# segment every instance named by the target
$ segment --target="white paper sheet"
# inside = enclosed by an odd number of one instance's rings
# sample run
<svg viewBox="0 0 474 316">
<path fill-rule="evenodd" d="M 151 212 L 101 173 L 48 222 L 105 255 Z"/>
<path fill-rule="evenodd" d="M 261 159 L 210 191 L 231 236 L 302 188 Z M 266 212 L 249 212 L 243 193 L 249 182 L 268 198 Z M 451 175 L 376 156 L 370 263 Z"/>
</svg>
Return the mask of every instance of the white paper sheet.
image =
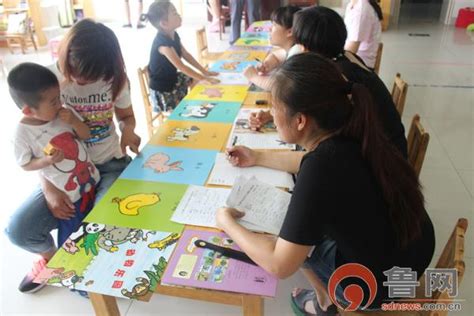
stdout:
<svg viewBox="0 0 474 316">
<path fill-rule="evenodd" d="M 218 228 L 216 224 L 216 213 L 217 209 L 226 205 L 226 201 L 231 189 L 221 188 L 210 188 L 190 185 L 181 200 L 171 219 L 174 222 L 191 225 Z M 264 231 L 259 227 L 247 222 L 242 221 L 241 224 L 248 229 L 259 232 Z"/>
<path fill-rule="evenodd" d="M 241 109 L 233 125 L 233 128 L 227 144 L 227 147 L 238 145 L 246 146 L 253 149 L 295 149 L 295 144 L 288 144 L 280 140 L 278 133 L 273 123 L 268 123 L 258 131 L 251 131 L 248 120 L 252 112 L 260 111 L 262 109 Z"/>
<path fill-rule="evenodd" d="M 245 216 L 240 220 L 243 222 L 248 222 L 260 228 L 264 231 L 276 235 L 278 235 L 284 220 L 288 207 L 291 198 L 291 194 L 259 181 L 255 178 L 248 179 L 244 177 L 238 177 L 235 182 L 232 190 L 227 200 L 227 205 L 235 208 L 241 211 L 245 212 Z"/>
<path fill-rule="evenodd" d="M 291 174 L 282 171 L 258 166 L 243 168 L 235 167 L 228 161 L 225 153 L 217 153 L 216 160 L 214 166 L 207 183 L 217 185 L 225 185 L 232 186 L 238 176 L 244 176 L 248 178 L 253 177 L 257 178 L 258 180 L 271 185 L 279 187 L 293 189 L 294 183 Z"/>
</svg>

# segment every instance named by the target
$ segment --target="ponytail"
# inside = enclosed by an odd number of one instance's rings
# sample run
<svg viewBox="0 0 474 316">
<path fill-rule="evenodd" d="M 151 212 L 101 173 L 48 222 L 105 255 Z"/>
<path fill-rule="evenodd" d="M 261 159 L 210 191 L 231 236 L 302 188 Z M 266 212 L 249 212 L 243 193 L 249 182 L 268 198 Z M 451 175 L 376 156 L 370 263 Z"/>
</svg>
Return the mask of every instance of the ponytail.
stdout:
<svg viewBox="0 0 474 316">
<path fill-rule="evenodd" d="M 275 72 L 272 93 L 275 99 L 286 105 L 289 115 L 297 113 L 303 113 L 311 117 L 316 123 L 318 127 L 328 133 L 339 133 L 360 142 L 362 156 L 367 162 L 380 188 L 387 206 L 394 232 L 396 233 L 399 247 L 404 248 L 421 234 L 421 223 L 424 212 L 424 200 L 421 190 L 421 186 L 413 169 L 386 137 L 376 113 L 371 97 L 367 89 L 361 84 L 347 82 L 342 76 L 334 63 L 317 54 L 311 53 L 303 53 L 291 57 Z"/>
<path fill-rule="evenodd" d="M 371 6 L 372 6 L 376 13 L 379 20 L 382 21 L 383 19 L 383 14 L 381 8 L 379 4 L 379 0 L 368 0 Z"/>
</svg>

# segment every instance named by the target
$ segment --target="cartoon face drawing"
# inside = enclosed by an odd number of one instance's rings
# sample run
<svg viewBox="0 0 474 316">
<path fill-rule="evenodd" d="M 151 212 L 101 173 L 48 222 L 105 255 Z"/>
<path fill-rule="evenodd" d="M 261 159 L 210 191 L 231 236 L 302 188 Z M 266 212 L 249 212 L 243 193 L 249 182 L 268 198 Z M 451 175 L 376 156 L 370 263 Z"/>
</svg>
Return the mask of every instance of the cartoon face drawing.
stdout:
<svg viewBox="0 0 474 316">
<path fill-rule="evenodd" d="M 204 95 L 210 98 L 222 98 L 223 94 L 223 92 L 221 88 L 211 87 L 213 88 L 205 88 L 201 93 L 201 95 Z"/>
<path fill-rule="evenodd" d="M 225 70 L 236 70 L 238 65 L 241 63 L 237 61 L 232 61 L 234 62 L 227 62 L 222 64 L 221 68 Z"/>
<path fill-rule="evenodd" d="M 195 126 L 191 126 L 191 127 L 183 129 L 181 128 L 177 128 L 173 129 L 172 134 L 173 135 L 168 136 L 167 140 L 170 142 L 177 141 L 187 141 L 191 135 L 193 135 L 199 133 L 200 129 L 199 127 Z"/>
<path fill-rule="evenodd" d="M 183 167 L 182 169 L 180 165 L 181 165 L 182 161 L 176 161 L 172 163 L 169 163 L 170 158 L 167 154 L 163 153 L 157 153 L 152 155 L 147 159 L 147 160 L 143 166 L 145 168 L 149 168 L 153 170 L 157 173 L 166 173 L 170 171 L 183 171 Z"/>
<path fill-rule="evenodd" d="M 93 234 L 101 231 L 105 229 L 105 225 L 104 224 L 92 223 L 88 223 L 85 228 L 85 231 L 89 234 Z"/>
<path fill-rule="evenodd" d="M 106 225 L 105 231 L 101 233 L 97 241 L 99 247 L 109 252 L 116 252 L 118 249 L 117 245 L 123 244 L 128 241 L 133 241 L 134 237 L 135 239 L 138 233 L 139 236 L 141 230 L 134 229 L 130 228 L 116 227 L 117 226 Z"/>
</svg>

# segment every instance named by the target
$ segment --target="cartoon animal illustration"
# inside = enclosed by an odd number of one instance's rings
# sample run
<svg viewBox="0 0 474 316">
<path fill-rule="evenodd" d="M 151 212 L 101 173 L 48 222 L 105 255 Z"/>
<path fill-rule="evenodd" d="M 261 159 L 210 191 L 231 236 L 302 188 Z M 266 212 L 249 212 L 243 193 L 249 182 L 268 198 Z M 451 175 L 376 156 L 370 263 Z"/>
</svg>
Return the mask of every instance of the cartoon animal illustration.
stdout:
<svg viewBox="0 0 474 316">
<path fill-rule="evenodd" d="M 112 203 L 113 202 L 118 204 L 119 212 L 125 215 L 135 216 L 139 215 L 139 211 L 142 207 L 153 205 L 160 202 L 160 196 L 156 193 L 136 193 L 138 194 L 133 194 L 123 198 L 116 197 L 112 199 Z"/>
<path fill-rule="evenodd" d="M 180 237 L 180 234 L 176 233 L 173 233 L 163 239 L 154 242 L 148 245 L 149 248 L 153 249 L 157 249 L 161 251 L 163 250 L 170 245 L 178 241 Z"/>
<path fill-rule="evenodd" d="M 197 118 L 206 118 L 208 115 L 216 105 L 217 104 L 209 103 L 204 103 L 206 104 L 196 105 L 188 105 L 184 107 L 185 111 L 184 111 L 180 114 L 179 115 L 186 118 L 190 117 Z"/>
<path fill-rule="evenodd" d="M 59 283 L 61 286 L 66 287 L 70 289 L 74 289 L 77 283 L 81 283 L 84 278 L 82 276 L 78 276 L 74 270 L 68 270 L 70 271 L 56 273 L 57 275 L 53 277 L 48 280 L 48 284 L 55 284 Z M 57 270 L 60 271 L 62 270 Z"/>
<path fill-rule="evenodd" d="M 83 244 L 80 245 L 80 247 L 85 249 L 87 256 L 90 250 L 94 255 L 97 255 L 97 251 L 95 243 L 98 237 L 98 233 L 105 229 L 105 225 L 96 223 L 88 223 L 84 222 L 76 231 L 72 233 L 62 246 L 65 251 L 71 254 L 75 254 L 80 250 L 77 246 L 80 240 L 83 239 Z"/>
<path fill-rule="evenodd" d="M 237 70 L 237 66 L 241 63 L 238 61 L 233 61 L 231 62 L 224 62 L 221 66 L 222 69 L 225 70 L 231 70 L 233 71 Z"/>
<path fill-rule="evenodd" d="M 134 285 L 131 291 L 126 290 L 128 289 L 123 288 L 121 291 L 122 295 L 131 299 L 136 299 L 140 297 L 144 296 L 149 292 L 150 288 L 150 283 L 148 279 L 141 277 L 137 277 L 136 280 L 138 283 Z"/>
<path fill-rule="evenodd" d="M 199 94 L 204 95 L 210 98 L 222 98 L 223 94 L 222 88 L 216 87 L 207 87 Z"/>
<path fill-rule="evenodd" d="M 71 173 L 64 188 L 67 191 L 72 191 L 76 189 L 78 185 L 82 199 L 79 211 L 84 212 L 89 204 L 94 202 L 95 198 L 95 188 L 96 182 L 92 175 L 95 171 L 94 165 L 87 160 L 87 152 L 77 140 L 71 132 L 64 132 L 52 138 L 49 143 L 55 148 L 60 149 L 64 155 L 64 159 L 71 160 L 74 162 L 74 167 L 70 170 L 62 170 L 61 167 L 62 166 L 61 162 L 54 164 L 54 167 L 58 170 L 65 173 Z"/>
<path fill-rule="evenodd" d="M 200 129 L 199 127 L 195 126 L 191 126 L 191 127 L 183 129 L 184 128 L 177 128 L 173 129 L 172 133 L 173 134 L 167 137 L 167 141 L 171 142 L 176 141 L 187 141 L 191 135 L 193 135 L 199 133 Z"/>
<path fill-rule="evenodd" d="M 182 161 L 176 161 L 172 163 L 168 163 L 170 159 L 169 155 L 160 152 L 152 155 L 148 158 L 146 162 L 144 163 L 143 168 L 149 168 L 153 170 L 157 173 L 166 173 L 170 171 L 183 171 L 183 168 L 180 167 Z"/>
<path fill-rule="evenodd" d="M 247 39 L 242 39 L 242 42 L 246 45 L 252 45 L 253 43 L 257 44 L 261 44 L 262 43 L 260 39 L 256 38 L 249 38 Z"/>
<path fill-rule="evenodd" d="M 119 227 L 110 225 L 106 225 L 104 231 L 98 236 L 97 243 L 99 247 L 109 252 L 115 252 L 119 249 L 117 246 L 124 243 L 129 242 L 135 242 L 143 235 L 143 231 L 138 229 L 128 228 Z"/>
</svg>

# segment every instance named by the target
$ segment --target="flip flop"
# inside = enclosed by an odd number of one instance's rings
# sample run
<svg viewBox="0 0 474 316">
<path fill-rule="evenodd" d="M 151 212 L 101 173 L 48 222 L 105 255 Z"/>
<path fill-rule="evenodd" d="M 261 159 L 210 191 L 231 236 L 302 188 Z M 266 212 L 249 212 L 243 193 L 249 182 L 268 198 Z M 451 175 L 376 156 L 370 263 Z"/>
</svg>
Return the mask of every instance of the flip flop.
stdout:
<svg viewBox="0 0 474 316">
<path fill-rule="evenodd" d="M 328 307 L 326 311 L 322 310 L 322 309 L 318 302 L 316 298 L 313 301 L 315 307 L 316 313 L 317 316 L 332 316 L 340 314 L 337 308 L 334 304 L 332 304 Z"/>
<path fill-rule="evenodd" d="M 303 289 L 295 296 L 291 295 L 290 293 L 291 305 L 292 309 L 296 316 L 303 316 L 314 315 L 305 311 L 304 307 L 305 307 L 306 302 L 311 301 L 309 300 L 317 301 L 316 298 L 315 292 L 312 290 Z"/>
</svg>

